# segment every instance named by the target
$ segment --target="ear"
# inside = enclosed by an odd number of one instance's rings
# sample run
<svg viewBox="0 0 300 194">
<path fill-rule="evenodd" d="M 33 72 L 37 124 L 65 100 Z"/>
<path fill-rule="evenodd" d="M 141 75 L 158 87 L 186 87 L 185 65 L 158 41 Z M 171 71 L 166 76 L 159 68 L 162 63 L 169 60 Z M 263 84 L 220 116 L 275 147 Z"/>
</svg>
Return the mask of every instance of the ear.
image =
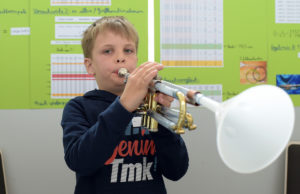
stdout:
<svg viewBox="0 0 300 194">
<path fill-rule="evenodd" d="M 95 75 L 95 70 L 92 64 L 92 60 L 89 58 L 84 58 L 84 62 L 86 70 L 89 75 Z"/>
</svg>

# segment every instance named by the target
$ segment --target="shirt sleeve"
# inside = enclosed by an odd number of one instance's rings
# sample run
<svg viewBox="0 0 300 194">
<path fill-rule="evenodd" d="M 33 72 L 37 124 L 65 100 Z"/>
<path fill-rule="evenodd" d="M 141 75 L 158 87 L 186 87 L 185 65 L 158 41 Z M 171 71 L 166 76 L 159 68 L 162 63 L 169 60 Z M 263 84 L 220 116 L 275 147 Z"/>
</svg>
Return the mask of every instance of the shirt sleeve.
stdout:
<svg viewBox="0 0 300 194">
<path fill-rule="evenodd" d="M 180 135 L 174 133 L 162 126 L 160 124 L 158 132 L 152 133 L 150 134 L 154 140 L 156 148 L 158 159 L 158 163 L 163 175 L 167 178 L 171 180 L 176 181 L 183 177 L 187 171 L 189 164 L 189 159 L 187 150 L 184 142 Z"/>
<path fill-rule="evenodd" d="M 86 117 L 84 109 L 80 103 L 75 100 L 72 100 L 65 106 L 61 123 L 63 130 L 63 140 L 65 155 L 65 160 L 69 168 L 82 175 L 91 175 L 102 167 L 112 154 L 115 148 L 118 144 L 127 126 L 130 122 L 133 116 L 133 114 L 127 111 L 120 103 L 119 98 L 117 98 L 110 106 L 98 115 L 96 123 L 91 126 Z"/>
</svg>

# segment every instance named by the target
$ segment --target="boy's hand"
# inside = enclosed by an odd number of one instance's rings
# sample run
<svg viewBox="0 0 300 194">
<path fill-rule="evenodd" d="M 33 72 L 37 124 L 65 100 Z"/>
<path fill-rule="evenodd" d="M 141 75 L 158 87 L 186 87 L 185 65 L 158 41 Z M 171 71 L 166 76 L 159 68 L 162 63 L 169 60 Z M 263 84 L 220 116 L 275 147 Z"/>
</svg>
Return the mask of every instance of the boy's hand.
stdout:
<svg viewBox="0 0 300 194">
<path fill-rule="evenodd" d="M 136 110 L 142 103 L 145 97 L 148 92 L 148 88 L 152 81 L 157 75 L 159 71 L 163 69 L 163 65 L 162 65 L 158 63 L 150 62 L 146 62 L 137 68 L 132 72 L 131 72 L 126 84 L 125 88 L 120 98 L 120 101 L 123 106 L 130 112 L 132 112 Z M 166 103 L 165 97 L 158 97 L 158 102 L 161 103 Z"/>
<path fill-rule="evenodd" d="M 162 105 L 169 108 L 170 107 L 172 102 L 173 102 L 174 98 L 165 94 L 161 93 L 157 93 L 157 94 L 154 100 L 156 101 Z"/>
</svg>

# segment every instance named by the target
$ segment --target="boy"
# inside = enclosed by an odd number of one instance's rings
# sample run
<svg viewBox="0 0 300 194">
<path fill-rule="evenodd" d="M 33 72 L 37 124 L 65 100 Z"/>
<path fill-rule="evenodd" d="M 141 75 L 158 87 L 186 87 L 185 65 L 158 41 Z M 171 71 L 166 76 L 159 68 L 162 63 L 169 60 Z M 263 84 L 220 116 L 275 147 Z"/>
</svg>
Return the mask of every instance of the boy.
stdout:
<svg viewBox="0 0 300 194">
<path fill-rule="evenodd" d="M 137 125 L 134 112 L 140 105 L 148 92 L 148 88 L 158 71 L 162 70 L 163 66 L 157 63 L 147 62 L 136 68 L 137 61 L 138 36 L 132 24 L 122 17 L 103 17 L 90 26 L 85 32 L 82 41 L 82 46 L 85 58 L 84 62 L 88 73 L 94 75 L 99 89 L 87 92 L 83 97 L 77 97 L 69 101 L 64 110 L 61 124 L 63 128 L 63 139 L 65 154 L 65 160 L 70 169 L 76 172 L 76 183 L 75 194 L 98 194 L 102 193 L 113 194 L 165 194 L 166 192 L 162 175 L 171 180 L 178 180 L 186 173 L 188 166 L 188 154 L 184 143 L 181 137 L 160 126 L 158 133 L 151 133 Z M 173 99 L 160 93 L 156 100 L 165 106 L 169 106 Z M 119 68 L 126 68 L 131 73 L 125 86 L 124 79 L 118 76 Z"/>
</svg>

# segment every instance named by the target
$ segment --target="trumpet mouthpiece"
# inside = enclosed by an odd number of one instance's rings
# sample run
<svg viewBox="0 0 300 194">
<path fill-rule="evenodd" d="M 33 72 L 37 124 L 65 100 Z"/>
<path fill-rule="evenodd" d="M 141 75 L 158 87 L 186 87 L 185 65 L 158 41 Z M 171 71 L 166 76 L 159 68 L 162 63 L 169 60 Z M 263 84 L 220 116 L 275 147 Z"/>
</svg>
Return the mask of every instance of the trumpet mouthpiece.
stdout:
<svg viewBox="0 0 300 194">
<path fill-rule="evenodd" d="M 127 73 L 128 75 L 128 70 L 125 68 L 120 68 L 118 72 L 119 77 L 125 77 L 126 75 Z"/>
</svg>

